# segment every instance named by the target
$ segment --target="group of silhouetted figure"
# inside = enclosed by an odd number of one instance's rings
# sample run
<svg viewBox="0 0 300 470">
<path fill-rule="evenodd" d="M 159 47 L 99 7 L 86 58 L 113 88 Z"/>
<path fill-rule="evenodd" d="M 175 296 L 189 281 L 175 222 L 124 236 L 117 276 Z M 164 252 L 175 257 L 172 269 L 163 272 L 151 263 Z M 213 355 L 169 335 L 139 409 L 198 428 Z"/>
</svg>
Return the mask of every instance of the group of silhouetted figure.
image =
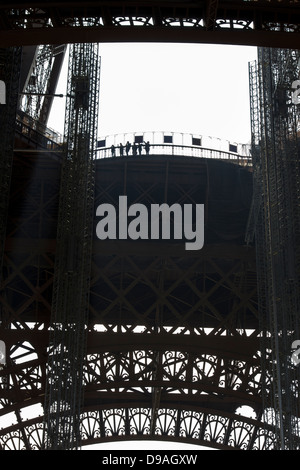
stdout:
<svg viewBox="0 0 300 470">
<path fill-rule="evenodd" d="M 116 150 L 119 149 L 119 156 L 124 156 L 125 152 L 127 156 L 131 153 L 134 156 L 138 155 L 142 155 L 143 148 L 145 149 L 146 155 L 148 155 L 150 150 L 150 145 L 149 141 L 145 142 L 133 143 L 132 145 L 128 140 L 125 146 L 121 142 L 119 146 L 116 146 L 112 145 L 111 147 L 111 151 L 112 157 L 116 157 Z"/>
</svg>

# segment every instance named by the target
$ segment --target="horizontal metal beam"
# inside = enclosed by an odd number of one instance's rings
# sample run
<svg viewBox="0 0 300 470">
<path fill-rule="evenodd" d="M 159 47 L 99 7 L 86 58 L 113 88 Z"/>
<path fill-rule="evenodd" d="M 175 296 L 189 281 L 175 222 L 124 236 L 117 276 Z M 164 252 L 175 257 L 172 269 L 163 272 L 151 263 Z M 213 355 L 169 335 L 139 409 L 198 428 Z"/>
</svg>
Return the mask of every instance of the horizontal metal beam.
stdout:
<svg viewBox="0 0 300 470">
<path fill-rule="evenodd" d="M 260 341 L 258 337 L 247 337 L 238 335 L 234 336 L 202 335 L 204 336 L 170 334 L 166 333 L 152 334 L 126 333 L 112 334 L 93 332 L 89 332 L 87 354 L 93 354 L 97 352 L 112 351 L 110 352 L 125 351 L 131 351 L 135 349 L 146 349 L 159 351 L 174 350 L 211 354 L 217 354 L 223 357 L 245 360 L 249 363 L 260 365 L 260 361 L 253 358 L 255 352 L 259 350 Z"/>
<path fill-rule="evenodd" d="M 196 258 L 197 257 L 205 259 L 213 258 L 232 259 L 238 259 L 250 262 L 254 272 L 256 272 L 255 257 L 255 248 L 246 246 L 222 244 L 208 245 L 197 251 L 185 251 L 184 246 L 180 247 L 176 243 L 172 244 L 167 242 L 153 243 L 152 247 L 149 243 L 142 242 L 130 243 L 126 241 L 120 241 L 94 240 L 92 251 L 94 255 L 116 255 L 123 256 L 125 252 L 128 255 L 137 255 L 145 256 L 145 253 L 150 256 L 167 256 L 180 257 L 180 256 Z M 55 253 L 56 249 L 56 239 L 39 239 L 14 237 L 6 239 L 5 252 L 24 253 L 33 252 L 37 254 L 50 253 Z"/>
<path fill-rule="evenodd" d="M 0 31 L 0 42 L 3 47 L 40 44 L 52 44 L 86 42 L 111 43 L 121 43 L 125 42 L 132 43 L 187 43 L 237 45 L 282 48 L 298 48 L 300 41 L 300 32 L 289 33 L 281 31 L 231 30 L 199 30 L 195 28 L 182 27 L 149 27 L 129 26 L 120 28 L 112 27 L 78 27 L 74 28 L 56 27 L 45 29 L 24 29 L 4 31 Z"/>
<path fill-rule="evenodd" d="M 241 335 L 231 336 L 205 335 L 200 336 L 192 335 L 185 335 L 162 333 L 157 334 L 127 333 L 103 333 L 94 331 L 90 331 L 88 335 L 88 341 L 87 354 L 102 353 L 108 351 L 112 352 L 125 351 L 132 351 L 136 349 L 155 350 L 159 351 L 172 350 L 210 354 L 214 353 L 224 357 L 243 360 L 247 359 L 251 364 L 260 364 L 253 357 L 255 353 L 259 348 L 260 342 L 259 338 L 255 336 L 250 336 L 246 337 Z M 0 327 L 0 333 L 8 348 L 14 344 L 21 343 L 25 337 L 27 341 L 36 346 L 37 351 L 44 350 L 49 334 L 48 330 L 29 329 L 25 330 L 15 329 L 6 329 Z M 18 367 L 21 369 L 25 366 L 21 363 Z"/>
<path fill-rule="evenodd" d="M 83 2 L 66 0 L 61 2 L 53 1 L 44 2 L 22 1 L 0 4 L 0 40 L 3 47 L 16 45 L 55 44 L 84 42 L 163 42 L 239 44 L 243 45 L 296 48 L 299 43 L 300 4 L 287 1 L 266 1 L 220 0 L 214 3 L 210 0 L 196 1 L 137 0 L 128 2 L 118 1 L 89 1 Z"/>
</svg>

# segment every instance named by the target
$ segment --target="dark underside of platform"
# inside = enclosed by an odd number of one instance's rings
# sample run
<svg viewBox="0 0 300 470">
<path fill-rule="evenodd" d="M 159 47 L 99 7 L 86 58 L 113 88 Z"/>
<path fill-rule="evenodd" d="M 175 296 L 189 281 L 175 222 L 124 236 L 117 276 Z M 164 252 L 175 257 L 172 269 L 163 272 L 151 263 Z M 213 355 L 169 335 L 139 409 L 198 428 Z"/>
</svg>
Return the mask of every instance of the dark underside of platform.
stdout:
<svg viewBox="0 0 300 470">
<path fill-rule="evenodd" d="M 145 326 L 151 330 L 156 323 L 159 309 L 160 323 L 175 329 L 179 327 L 194 328 L 226 326 L 249 328 L 257 328 L 257 309 L 255 251 L 253 246 L 245 246 L 245 235 L 252 197 L 252 170 L 232 163 L 205 159 L 155 156 L 139 158 L 129 157 L 100 160 L 96 161 L 96 183 L 95 190 L 93 251 L 90 296 L 90 324 Z M 52 282 L 55 252 L 60 179 L 60 163 L 52 157 L 23 154 L 15 155 L 7 233 L 5 267 L 7 274 L 6 284 L 10 307 L 22 321 L 49 321 L 51 308 Z M 187 251 L 183 240 L 99 240 L 96 236 L 96 225 L 100 218 L 96 216 L 96 209 L 100 204 L 109 203 L 117 207 L 119 195 L 127 195 L 129 205 L 140 202 L 150 209 L 150 204 L 204 204 L 205 211 L 204 224 L 204 247 L 200 250 Z"/>
</svg>

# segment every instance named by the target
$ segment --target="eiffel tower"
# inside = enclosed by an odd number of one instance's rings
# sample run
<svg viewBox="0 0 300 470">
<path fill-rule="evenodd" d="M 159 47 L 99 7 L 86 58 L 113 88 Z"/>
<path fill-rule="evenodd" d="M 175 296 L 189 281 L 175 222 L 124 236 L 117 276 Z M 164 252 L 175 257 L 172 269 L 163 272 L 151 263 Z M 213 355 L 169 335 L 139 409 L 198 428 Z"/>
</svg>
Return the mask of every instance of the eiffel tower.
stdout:
<svg viewBox="0 0 300 470">
<path fill-rule="evenodd" d="M 173 441 L 220 449 L 299 449 L 298 355 L 293 349 L 299 338 L 299 115 L 298 93 L 299 69 L 299 5 L 295 2 L 235 2 L 228 7 L 226 0 L 202 2 L 130 2 L 89 2 L 75 7 L 70 2 L 17 5 L 1 6 L 0 80 L 6 95 L 0 97 L 1 140 L 0 249 L 0 449 L 76 450 L 88 445 L 123 440 L 148 440 Z M 163 41 L 176 42 L 206 42 L 259 45 L 258 62 L 249 65 L 252 137 L 251 152 L 246 156 L 233 149 L 223 151 L 205 148 L 199 140 L 184 146 L 173 143 L 167 135 L 161 143 L 151 142 L 150 152 L 121 154 L 118 147 L 113 157 L 105 142 L 97 147 L 101 41 Z M 183 241 L 172 235 L 154 240 L 117 238 L 98 240 L 96 208 L 102 203 L 117 207 L 119 195 L 127 195 L 128 205 L 139 204 L 150 210 L 151 204 L 175 206 L 205 204 L 203 249 L 186 251 Z M 62 136 L 46 127 L 68 43 L 69 49 L 65 128 Z M 135 135 L 136 145 L 144 141 L 144 135 Z"/>
</svg>

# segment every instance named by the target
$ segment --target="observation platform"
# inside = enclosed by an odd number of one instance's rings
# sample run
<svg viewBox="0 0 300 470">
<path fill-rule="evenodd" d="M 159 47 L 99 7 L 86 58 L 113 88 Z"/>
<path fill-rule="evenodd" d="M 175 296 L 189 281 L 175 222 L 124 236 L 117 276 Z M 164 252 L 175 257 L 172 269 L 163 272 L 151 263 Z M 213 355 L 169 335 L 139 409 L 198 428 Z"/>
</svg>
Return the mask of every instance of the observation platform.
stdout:
<svg viewBox="0 0 300 470">
<path fill-rule="evenodd" d="M 158 131 L 146 131 L 142 132 L 116 134 L 99 137 L 96 144 L 95 159 L 104 159 L 114 157 L 159 156 L 190 157 L 219 160 L 235 163 L 243 166 L 252 167 L 252 161 L 250 144 L 232 142 L 219 138 L 198 134 Z M 63 135 L 45 126 L 19 111 L 17 115 L 16 126 L 16 138 L 15 153 L 32 153 L 36 152 L 43 154 L 51 153 L 53 158 L 61 160 L 63 149 Z M 127 151 L 126 142 L 130 143 L 130 147 Z M 147 149 L 147 142 L 150 148 Z"/>
<path fill-rule="evenodd" d="M 205 135 L 197 134 L 173 132 L 157 131 L 141 132 L 117 134 L 99 137 L 97 143 L 96 158 L 100 159 L 113 157 L 136 156 L 158 156 L 191 157 L 220 160 L 238 164 L 244 166 L 252 167 L 252 161 L 250 149 L 250 144 L 243 144 Z"/>
</svg>

